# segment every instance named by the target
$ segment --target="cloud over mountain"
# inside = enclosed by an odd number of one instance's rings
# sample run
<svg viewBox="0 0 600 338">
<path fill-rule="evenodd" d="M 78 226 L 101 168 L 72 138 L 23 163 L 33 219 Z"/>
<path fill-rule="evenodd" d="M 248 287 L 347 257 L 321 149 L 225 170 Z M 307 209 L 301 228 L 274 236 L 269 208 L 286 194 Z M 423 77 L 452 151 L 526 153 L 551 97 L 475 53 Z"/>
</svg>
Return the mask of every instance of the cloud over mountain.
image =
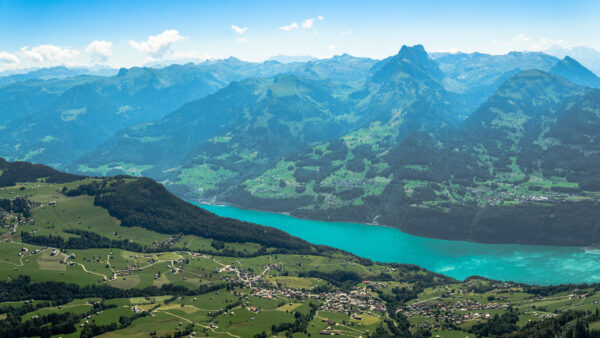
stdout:
<svg viewBox="0 0 600 338">
<path fill-rule="evenodd" d="M 137 50 L 142 52 L 147 53 L 154 57 L 162 57 L 170 48 L 174 43 L 179 41 L 185 39 L 177 30 L 172 29 L 170 30 L 166 30 L 161 33 L 157 35 L 153 35 L 149 36 L 147 40 L 143 41 L 139 41 L 131 40 L 128 41 L 129 45 Z"/>
<path fill-rule="evenodd" d="M 79 51 L 69 48 L 64 48 L 54 45 L 48 44 L 46 45 L 41 45 L 31 48 L 27 46 L 21 48 L 20 53 L 23 57 L 38 63 L 44 63 L 48 62 L 53 63 L 63 62 L 70 59 L 77 57 L 79 55 Z"/>
<path fill-rule="evenodd" d="M 111 41 L 95 40 L 86 47 L 85 51 L 90 54 L 92 58 L 92 62 L 96 63 L 101 62 L 106 62 L 108 58 L 112 55 L 112 50 L 113 44 Z"/>
<path fill-rule="evenodd" d="M 0 53 L 0 64 L 15 64 L 20 63 L 20 61 L 16 55 L 3 51 L 1 52 Z"/>
</svg>

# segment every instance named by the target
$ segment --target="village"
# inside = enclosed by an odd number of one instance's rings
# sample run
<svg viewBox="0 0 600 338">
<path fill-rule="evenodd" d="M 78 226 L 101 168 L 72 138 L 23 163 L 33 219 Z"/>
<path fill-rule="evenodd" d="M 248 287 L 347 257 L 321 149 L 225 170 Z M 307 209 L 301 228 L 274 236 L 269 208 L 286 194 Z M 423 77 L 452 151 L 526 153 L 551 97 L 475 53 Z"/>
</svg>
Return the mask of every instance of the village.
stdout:
<svg viewBox="0 0 600 338">
<path fill-rule="evenodd" d="M 509 308 L 511 302 L 491 302 L 487 304 L 482 304 L 472 300 L 467 299 L 460 301 L 444 301 L 438 302 L 422 301 L 401 307 L 397 311 L 402 313 L 409 318 L 414 317 L 422 317 L 426 319 L 421 327 L 434 328 L 441 328 L 443 323 L 451 323 L 456 325 L 460 325 L 466 321 L 471 320 L 475 320 L 479 322 L 483 319 L 488 319 L 492 316 L 490 310 L 505 310 Z"/>
<path fill-rule="evenodd" d="M 475 188 L 466 188 L 467 191 L 476 198 L 480 200 L 484 204 L 491 206 L 502 205 L 506 202 L 511 202 L 517 204 L 531 202 L 547 202 L 552 203 L 560 201 L 564 201 L 580 196 L 575 194 L 563 192 L 555 192 L 549 191 L 544 193 L 543 195 L 538 193 L 522 194 L 515 192 L 517 186 L 511 186 L 507 191 L 481 187 Z"/>
<path fill-rule="evenodd" d="M 385 304 L 380 300 L 374 297 L 366 291 L 364 286 L 354 286 L 348 293 L 344 292 L 328 292 L 316 293 L 309 290 L 290 288 L 272 283 L 265 278 L 266 273 L 272 269 L 281 269 L 278 265 L 273 264 L 266 266 L 262 273 L 257 275 L 251 272 L 247 272 L 243 269 L 228 265 L 224 266 L 216 271 L 220 273 L 229 273 L 229 275 L 221 277 L 224 281 L 241 284 L 252 289 L 252 294 L 264 298 L 272 300 L 279 298 L 284 298 L 295 299 L 303 301 L 311 299 L 323 302 L 320 310 L 345 313 L 356 311 L 357 309 L 364 310 L 370 310 L 384 313 L 386 310 Z"/>
</svg>

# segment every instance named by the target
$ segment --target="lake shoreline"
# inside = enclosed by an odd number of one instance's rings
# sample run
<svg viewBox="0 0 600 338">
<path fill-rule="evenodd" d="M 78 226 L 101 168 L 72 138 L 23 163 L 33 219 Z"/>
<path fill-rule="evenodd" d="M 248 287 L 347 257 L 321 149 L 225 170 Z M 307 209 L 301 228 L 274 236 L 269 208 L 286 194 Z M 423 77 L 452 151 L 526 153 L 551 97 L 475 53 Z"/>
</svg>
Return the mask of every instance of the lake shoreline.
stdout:
<svg viewBox="0 0 600 338">
<path fill-rule="evenodd" d="M 232 203 L 217 201 L 213 202 L 191 198 L 186 200 L 194 202 L 201 205 L 205 205 L 229 207 L 233 207 L 238 209 L 278 215 L 283 215 L 307 221 L 315 221 L 331 223 L 337 223 L 358 224 L 367 226 L 388 228 L 395 229 L 405 234 L 426 239 L 432 239 L 457 242 L 464 242 L 489 245 L 515 245 L 528 246 L 551 247 L 577 248 L 585 251 L 600 250 L 600 245 L 596 246 L 591 245 L 585 246 L 561 245 L 548 244 L 526 243 L 498 242 L 484 242 L 467 239 L 452 239 L 441 237 L 430 237 L 403 231 L 400 227 L 382 224 L 366 223 L 344 219 L 332 219 L 308 218 L 293 213 L 250 208 Z"/>
<path fill-rule="evenodd" d="M 275 228 L 314 244 L 330 246 L 377 262 L 411 264 L 461 280 L 476 275 L 500 281 L 511 281 L 528 284 L 545 285 L 596 283 L 600 282 L 600 250 L 593 251 L 590 247 L 574 247 L 513 244 L 490 244 L 462 241 L 454 241 L 417 236 L 405 233 L 396 228 L 363 224 L 307 220 L 280 213 L 244 209 L 213 201 L 193 201 L 189 198 L 189 202 L 217 215 Z"/>
</svg>

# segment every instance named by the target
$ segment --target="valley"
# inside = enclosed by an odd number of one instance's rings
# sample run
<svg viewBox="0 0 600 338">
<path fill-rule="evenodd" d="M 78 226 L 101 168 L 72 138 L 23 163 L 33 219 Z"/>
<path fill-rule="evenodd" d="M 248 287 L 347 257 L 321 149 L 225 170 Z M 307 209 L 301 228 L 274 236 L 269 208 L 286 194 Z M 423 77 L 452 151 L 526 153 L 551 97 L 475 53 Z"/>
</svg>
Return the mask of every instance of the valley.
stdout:
<svg viewBox="0 0 600 338">
<path fill-rule="evenodd" d="M 600 338 L 600 39 L 600 2 L 590 1 L 238 1 L 52 1 L 0 0 L 0 135 L 0 338 L 195 338 L 307 338 L 331 336 L 355 338 Z"/>
<path fill-rule="evenodd" d="M 86 175 L 128 175 L 153 177 L 179 196 L 189 200 L 220 202 L 250 209 L 286 213 L 309 219 L 390 225 L 410 234 L 443 239 L 489 243 L 576 246 L 592 246 L 600 244 L 598 216 L 598 172 L 594 164 L 599 154 L 596 129 L 600 126 L 597 85 L 600 79 L 572 58 L 559 59 L 540 53 L 509 53 L 505 55 L 464 54 L 450 55 L 430 54 L 420 45 L 402 47 L 397 54 L 379 61 L 343 55 L 327 59 L 285 64 L 275 62 L 249 63 L 234 59 L 162 68 L 121 70 L 117 76 L 73 87 L 79 97 L 105 97 L 93 107 L 70 106 L 67 125 L 101 113 L 105 103 L 116 107 L 126 103 L 120 93 L 104 91 L 105 82 L 152 78 L 173 80 L 172 87 L 140 82 L 138 90 L 177 91 L 178 81 L 207 81 L 205 70 L 217 71 L 225 81 L 211 87 L 209 95 L 187 102 L 171 112 L 156 105 L 140 125 L 121 114 L 110 117 L 124 129 L 114 128 L 85 151 L 59 147 L 70 154 L 52 161 L 44 147 L 26 151 L 13 145 L 9 158 L 35 160 Z M 54 144 L 63 138 L 47 130 L 42 143 Z M 181 71 L 192 72 L 197 79 L 177 79 Z M 79 147 L 86 143 L 73 140 L 68 144 Z M 93 133 L 86 133 L 86 138 L 96 139 Z"/>
<path fill-rule="evenodd" d="M 379 263 L 329 247 L 308 245 L 292 236 L 285 247 L 263 246 L 264 239 L 249 237 L 247 241 L 218 240 L 195 235 L 193 229 L 151 231 L 151 221 L 134 226 L 127 220 L 138 200 L 148 198 L 146 194 L 166 205 L 174 205 L 166 190 L 155 189 L 149 182 L 131 177 L 97 179 L 58 174 L 47 168 L 22 166 L 21 175 L 42 175 L 37 179 L 0 187 L 0 199 L 13 201 L 2 213 L 0 274 L 7 277 L 0 282 L 0 317 L 9 321 L 1 322 L 0 332 L 23 335 L 99 336 L 188 336 L 244 337 L 269 335 L 302 337 L 324 335 L 337 335 L 345 337 L 400 335 L 419 337 L 440 335 L 444 336 L 487 335 L 500 332 L 526 335 L 527 330 L 539 330 L 547 321 L 564 323 L 556 327 L 563 332 L 573 329 L 583 321 L 592 328 L 600 323 L 600 317 L 593 315 L 600 299 L 597 284 L 550 286 L 537 286 L 472 277 L 460 281 L 407 264 Z M 95 189 L 103 189 L 120 203 L 119 211 L 99 199 Z M 217 207 L 207 207 L 212 211 L 244 220 L 241 209 L 225 213 Z M 18 199 L 26 199 L 28 211 L 14 212 Z M 252 227 L 251 223 L 240 222 L 237 227 Z M 8 162 L 2 171 L 12 172 Z M 49 176 L 59 183 L 46 183 Z M 229 222 L 215 216 L 214 222 Z M 359 236 L 365 244 L 372 239 Z M 174 208 L 182 214 L 188 209 Z M 283 224 L 282 216 L 273 214 Z M 149 199 L 144 205 L 153 206 Z"/>
</svg>

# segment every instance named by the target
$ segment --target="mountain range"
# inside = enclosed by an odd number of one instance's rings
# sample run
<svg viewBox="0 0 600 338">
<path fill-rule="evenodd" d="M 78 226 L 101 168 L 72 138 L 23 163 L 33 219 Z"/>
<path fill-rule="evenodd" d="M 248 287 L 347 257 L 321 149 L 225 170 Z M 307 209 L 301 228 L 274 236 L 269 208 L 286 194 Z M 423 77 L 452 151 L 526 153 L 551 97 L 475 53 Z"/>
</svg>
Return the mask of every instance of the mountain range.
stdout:
<svg viewBox="0 0 600 338">
<path fill-rule="evenodd" d="M 396 226 L 409 233 L 433 237 L 479 241 L 571 245 L 590 245 L 600 242 L 597 205 L 600 182 L 598 144 L 600 78 L 569 55 L 561 59 L 543 53 L 513 52 L 505 55 L 467 54 L 428 54 L 422 46 L 403 46 L 396 55 L 380 60 L 341 55 L 328 59 L 287 62 L 247 63 L 234 58 L 160 68 L 120 69 L 117 75 L 104 77 L 86 75 L 56 79 L 33 79 L 0 87 L 0 101 L 4 105 L 0 155 L 12 160 L 29 160 L 88 175 L 134 174 L 154 177 L 180 196 L 192 199 L 214 200 L 257 209 L 291 213 L 299 216 L 332 220 L 358 221 Z"/>
</svg>

